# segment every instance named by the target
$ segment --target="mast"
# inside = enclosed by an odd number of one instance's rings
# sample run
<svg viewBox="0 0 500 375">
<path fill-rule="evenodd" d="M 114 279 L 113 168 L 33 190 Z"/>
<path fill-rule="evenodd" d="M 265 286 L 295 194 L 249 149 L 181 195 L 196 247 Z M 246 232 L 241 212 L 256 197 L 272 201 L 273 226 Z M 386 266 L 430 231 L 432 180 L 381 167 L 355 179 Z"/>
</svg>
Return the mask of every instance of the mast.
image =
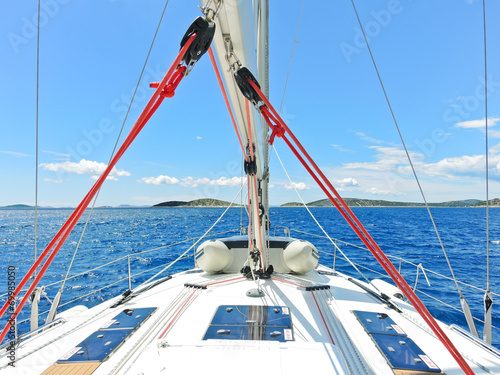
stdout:
<svg viewBox="0 0 500 375">
<path fill-rule="evenodd" d="M 266 271 L 269 266 L 269 257 L 266 241 L 268 229 L 268 149 L 267 145 L 268 135 L 267 126 L 262 126 L 260 115 L 253 105 L 242 95 L 235 78 L 235 73 L 239 71 L 244 67 L 260 79 L 267 96 L 268 87 L 268 0 L 245 1 L 237 0 L 200 0 L 206 12 L 210 8 L 217 8 L 218 12 L 214 20 L 217 25 L 213 43 L 215 52 L 241 138 L 243 143 L 245 158 L 245 169 L 248 179 L 249 213 L 251 220 L 249 227 L 249 249 L 253 264 L 249 266 L 255 271 Z"/>
<path fill-rule="evenodd" d="M 269 4 L 268 0 L 254 1 L 254 16 L 257 51 L 257 73 L 258 80 L 266 97 L 269 97 Z M 266 126 L 261 126 L 264 163 L 263 162 L 264 172 L 261 183 L 262 189 L 262 205 L 264 209 L 261 222 L 261 232 L 267 234 L 270 228 L 269 209 L 269 194 L 268 190 L 269 182 L 269 128 Z M 261 116 L 261 124 L 265 123 Z"/>
</svg>

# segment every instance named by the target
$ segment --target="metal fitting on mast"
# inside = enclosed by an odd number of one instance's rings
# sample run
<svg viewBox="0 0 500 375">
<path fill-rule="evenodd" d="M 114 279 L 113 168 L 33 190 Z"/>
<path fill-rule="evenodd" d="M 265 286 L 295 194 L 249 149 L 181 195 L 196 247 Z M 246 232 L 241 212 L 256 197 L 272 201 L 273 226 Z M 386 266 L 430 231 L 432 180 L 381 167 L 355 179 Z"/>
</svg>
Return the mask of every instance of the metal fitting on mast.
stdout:
<svg viewBox="0 0 500 375">
<path fill-rule="evenodd" d="M 240 61 L 234 52 L 231 38 L 229 34 L 224 34 L 223 37 L 226 52 L 225 57 L 226 60 L 229 66 L 228 72 L 229 71 L 233 71 L 233 73 L 240 69 L 242 65 Z"/>
<path fill-rule="evenodd" d="M 222 0 L 209 0 L 205 5 L 204 7 L 199 7 L 199 8 L 207 20 L 208 21 L 212 21 L 217 15 L 222 5 Z"/>
</svg>

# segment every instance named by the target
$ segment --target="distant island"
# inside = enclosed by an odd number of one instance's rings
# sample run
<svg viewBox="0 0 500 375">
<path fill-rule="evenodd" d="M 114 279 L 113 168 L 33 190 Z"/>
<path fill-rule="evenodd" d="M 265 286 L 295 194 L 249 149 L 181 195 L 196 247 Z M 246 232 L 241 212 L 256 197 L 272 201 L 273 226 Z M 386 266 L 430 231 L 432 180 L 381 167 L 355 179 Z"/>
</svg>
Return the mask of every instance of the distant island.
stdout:
<svg viewBox="0 0 500 375">
<path fill-rule="evenodd" d="M 5 209 L 16 209 L 20 210 L 21 209 L 34 209 L 34 206 L 32 206 L 24 204 L 17 204 L 13 205 L 5 206 L 0 206 L 0 208 Z"/>
<path fill-rule="evenodd" d="M 384 200 L 375 200 L 352 198 L 344 198 L 345 202 L 351 207 L 425 207 L 425 203 L 388 201 Z M 475 199 L 466 199 L 468 200 L 451 201 L 436 203 L 429 203 L 429 206 L 434 207 L 482 207 L 486 206 L 486 201 L 483 201 Z M 333 205 L 329 199 L 324 199 L 305 204 L 309 207 L 332 207 Z M 292 202 L 281 205 L 280 207 L 298 207 L 303 206 L 302 203 L 295 202 Z M 500 207 L 500 199 L 496 198 L 488 201 L 491 207 Z"/>
<path fill-rule="evenodd" d="M 152 206 L 153 207 L 228 207 L 230 204 L 230 202 L 214 199 L 205 198 L 207 199 L 200 199 L 189 201 L 169 201 L 160 203 Z M 232 206 L 238 206 L 240 205 L 234 204 Z"/>
<path fill-rule="evenodd" d="M 95 208 L 101 209 L 106 208 L 137 208 L 180 207 L 225 207 L 229 206 L 230 202 L 221 200 L 205 198 L 206 199 L 198 199 L 190 201 L 168 201 L 150 206 L 136 206 L 124 204 L 115 207 L 111 206 L 100 206 Z M 343 198 L 350 207 L 424 207 L 425 203 L 391 201 L 381 200 L 375 200 L 352 198 Z M 432 207 L 485 207 L 487 202 L 476 199 L 465 199 L 467 200 L 450 201 L 438 203 L 428 203 Z M 307 207 L 331 207 L 334 205 L 327 199 L 323 199 L 307 203 Z M 0 206 L 0 209 L 25 210 L 31 210 L 36 207 L 24 204 L 14 204 L 16 205 Z M 489 207 L 500 207 L 500 198 L 497 198 L 489 200 Z M 303 203 L 295 202 L 283 204 L 278 207 L 301 207 Z M 39 209 L 74 209 L 70 207 L 39 207 Z M 239 207 L 239 204 L 232 204 L 236 207 Z"/>
</svg>

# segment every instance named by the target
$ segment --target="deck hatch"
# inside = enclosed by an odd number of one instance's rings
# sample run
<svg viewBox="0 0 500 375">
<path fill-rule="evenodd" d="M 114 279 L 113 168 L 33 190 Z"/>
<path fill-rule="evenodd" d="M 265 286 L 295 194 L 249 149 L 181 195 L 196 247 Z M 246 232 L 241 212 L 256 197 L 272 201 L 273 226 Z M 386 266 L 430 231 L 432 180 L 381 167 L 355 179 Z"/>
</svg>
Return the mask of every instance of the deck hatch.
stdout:
<svg viewBox="0 0 500 375">
<path fill-rule="evenodd" d="M 224 305 L 219 306 L 204 336 L 204 340 L 212 339 L 235 340 L 254 340 L 277 341 L 283 342 L 293 340 L 292 328 L 289 308 L 282 306 L 263 306 L 241 305 Z"/>
<path fill-rule="evenodd" d="M 387 314 L 367 311 L 352 311 L 370 337 L 374 342 L 381 353 L 386 359 L 388 363 L 393 369 L 395 373 L 400 375 L 441 373 L 439 368 L 420 348 L 413 340 L 409 338 L 406 334 Z"/>
<path fill-rule="evenodd" d="M 419 346 L 413 342 L 410 338 L 384 334 L 371 334 L 371 336 L 387 359 L 393 368 L 407 370 L 433 372 L 440 373 L 440 370 L 425 353 L 421 350 Z"/>
<path fill-rule="evenodd" d="M 138 308 L 136 309 L 126 309 L 122 311 L 96 331 L 91 334 L 85 339 L 73 348 L 65 355 L 58 360 L 58 364 L 77 362 L 104 362 L 118 347 L 124 343 L 128 336 L 138 328 L 157 308 Z"/>
<path fill-rule="evenodd" d="M 111 320 L 101 327 L 100 330 L 123 329 L 134 329 L 143 323 L 156 308 L 139 308 L 135 309 L 126 309 L 121 312 Z"/>
<path fill-rule="evenodd" d="M 356 316 L 367 332 L 371 334 L 389 334 L 393 335 L 406 336 L 405 332 L 386 314 L 382 313 L 363 311 L 352 311 Z"/>
<path fill-rule="evenodd" d="M 111 330 L 103 331 L 99 330 L 93 333 L 80 343 L 69 353 L 58 361 L 58 363 L 77 362 L 83 362 L 90 361 L 101 362 L 105 360 L 124 340 L 131 332 L 130 330 Z"/>
</svg>

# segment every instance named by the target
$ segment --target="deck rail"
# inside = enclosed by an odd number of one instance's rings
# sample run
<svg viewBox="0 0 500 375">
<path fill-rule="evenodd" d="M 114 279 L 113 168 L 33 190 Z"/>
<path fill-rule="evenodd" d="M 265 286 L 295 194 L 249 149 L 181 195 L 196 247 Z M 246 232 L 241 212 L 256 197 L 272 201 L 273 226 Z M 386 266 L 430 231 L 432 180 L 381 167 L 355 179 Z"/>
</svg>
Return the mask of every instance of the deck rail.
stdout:
<svg viewBox="0 0 500 375">
<path fill-rule="evenodd" d="M 126 281 L 129 289 L 132 289 L 132 280 L 144 274 L 149 273 L 184 259 L 194 258 L 194 248 L 193 253 L 177 257 L 171 261 L 154 267 L 147 267 L 147 269 L 134 273 L 131 270 L 131 261 L 141 263 L 141 256 L 148 253 L 162 251 L 180 245 L 192 242 L 194 244 L 200 239 L 204 237 L 210 237 L 219 236 L 235 232 L 241 232 L 241 227 L 229 230 L 215 233 L 210 233 L 203 236 L 191 237 L 181 241 L 130 254 L 125 255 L 67 278 L 66 282 L 92 273 L 96 271 L 105 269 L 110 266 L 122 262 L 126 264 L 125 275 L 124 277 L 117 276 L 114 281 L 99 288 L 60 304 L 59 308 L 69 305 L 116 285 Z M 64 282 L 64 278 L 61 278 L 60 280 L 44 285 L 45 293 L 51 288 L 55 288 Z M 39 319 L 49 313 L 50 309 L 38 313 Z M 31 318 L 27 318 L 16 322 L 19 325 L 29 322 Z M 0 299 L 8 297 L 8 293 L 0 294 Z M 47 299 L 52 305 L 52 300 Z M 141 281 L 138 286 L 142 285 Z M 28 289 L 22 291 L 24 292 Z M 57 288 L 55 293 L 57 293 Z"/>
<path fill-rule="evenodd" d="M 418 287 L 418 282 L 420 271 L 422 272 L 429 286 L 430 284 L 426 274 L 432 275 L 437 278 L 452 282 L 454 286 L 454 280 L 451 276 L 444 275 L 429 268 L 424 267 L 422 263 L 416 263 L 399 256 L 386 255 L 393 263 L 398 264 L 398 272 L 401 273 L 404 267 L 407 274 L 412 273 L 415 279 L 414 281 L 415 285 L 413 289 L 426 297 L 447 307 L 463 314 L 463 310 L 430 294 Z M 317 234 L 280 226 L 283 230 L 284 236 L 291 236 L 291 232 L 302 234 L 327 240 L 331 238 L 334 242 L 334 248 L 333 255 L 331 252 L 318 249 L 320 253 L 333 256 L 333 263 L 332 267 L 335 272 L 337 265 L 337 258 L 345 260 L 337 256 L 337 248 L 339 244 L 343 246 L 355 248 L 359 250 L 368 251 L 365 247 L 338 239 Z M 356 262 L 352 262 L 357 267 L 387 279 L 389 279 L 386 274 L 362 264 Z M 463 281 L 457 280 L 458 284 L 480 293 L 485 293 L 487 290 Z M 484 320 L 473 316 L 474 320 L 484 325 Z M 490 292 L 493 296 L 500 297 L 499 293 Z M 493 329 L 500 331 L 500 327 L 492 326 Z M 354 257 L 350 256 L 351 261 Z"/>
<path fill-rule="evenodd" d="M 165 266 L 184 259 L 193 258 L 194 252 L 190 254 L 178 257 L 168 263 L 163 263 L 157 266 L 148 268 L 135 273 L 131 271 L 131 266 L 132 262 L 141 262 L 141 256 L 148 253 L 163 251 L 172 247 L 192 242 L 194 245 L 202 236 L 198 237 L 192 237 L 181 241 L 122 256 L 114 260 L 90 269 L 67 278 L 66 281 L 72 280 L 121 262 L 127 263 L 126 264 L 124 277 L 118 277 L 112 282 L 99 288 L 60 304 L 59 308 L 72 304 L 121 283 L 128 282 L 128 288 L 132 290 L 132 281 L 144 274 L 149 273 Z M 431 295 L 418 287 L 418 281 L 420 270 L 427 280 L 427 274 L 429 274 L 447 281 L 453 281 L 452 277 L 444 275 L 429 268 L 424 267 L 421 262 L 418 264 L 399 256 L 387 255 L 398 267 L 400 274 L 404 269 L 406 273 L 413 273 L 415 285 L 414 290 L 439 303 L 458 312 L 463 313 L 461 309 L 436 297 Z M 338 266 L 338 258 L 344 260 L 337 255 L 337 246 L 342 246 L 355 248 L 359 250 L 368 251 L 365 247 L 338 239 L 329 237 L 334 241 L 333 252 L 318 249 L 319 252 L 333 257 L 333 262 L 332 267 L 335 272 Z M 292 232 L 300 234 L 330 240 L 327 236 L 307 232 L 283 226 L 276 225 L 273 234 L 276 235 L 276 231 L 281 228 L 285 236 L 290 237 Z M 387 275 L 379 271 L 357 262 L 352 262 L 358 268 L 370 272 L 371 274 L 386 278 Z M 243 233 L 244 228 L 236 228 L 229 230 L 215 233 L 211 233 L 205 236 L 210 237 L 219 236 L 234 232 Z M 486 290 L 466 282 L 458 280 L 460 285 L 482 293 L 486 292 Z M 45 290 L 56 287 L 65 281 L 62 279 L 44 286 Z M 49 313 L 50 309 L 48 309 L 39 313 L 39 319 Z M 18 322 L 19 325 L 30 321 L 30 317 Z M 474 320 L 484 324 L 484 321 L 474 316 Z M 6 297 L 7 293 L 0 295 L 0 299 Z M 499 293 L 492 293 L 495 297 L 500 297 Z M 500 331 L 500 328 L 493 326 L 494 329 Z"/>
</svg>

